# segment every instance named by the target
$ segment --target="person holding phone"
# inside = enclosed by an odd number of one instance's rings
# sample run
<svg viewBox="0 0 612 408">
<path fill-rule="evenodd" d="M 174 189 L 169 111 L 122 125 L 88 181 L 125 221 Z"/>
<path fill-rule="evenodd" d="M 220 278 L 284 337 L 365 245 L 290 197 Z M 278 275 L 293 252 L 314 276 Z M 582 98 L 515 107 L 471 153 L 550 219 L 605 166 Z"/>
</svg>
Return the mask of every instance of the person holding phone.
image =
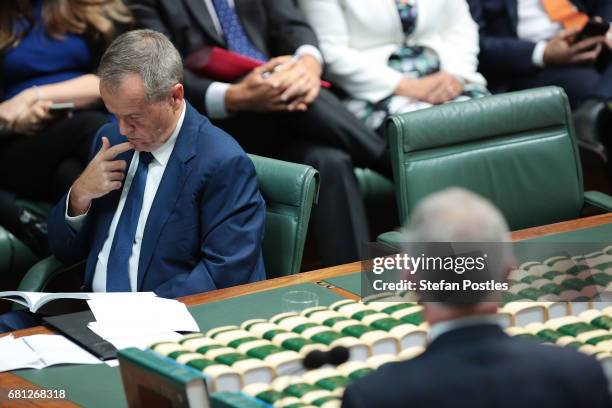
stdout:
<svg viewBox="0 0 612 408">
<path fill-rule="evenodd" d="M 602 159 L 606 160 L 605 136 L 611 129 L 606 128 L 609 114 L 607 103 L 612 97 L 612 41 L 609 23 L 612 19 L 612 1 L 606 0 L 468 0 L 473 17 L 480 27 L 480 43 L 479 68 L 489 82 L 489 88 L 495 93 L 551 85 L 561 86 L 567 94 L 574 113 L 574 121 L 579 143 L 584 152 L 591 153 Z"/>
<path fill-rule="evenodd" d="M 74 180 L 85 166 L 96 130 L 109 119 L 103 109 L 98 88 L 99 80 L 95 72 L 98 61 L 108 44 L 131 18 L 129 11 L 120 0 L 85 1 L 67 0 L 18 0 L 9 2 L 0 2 L 0 188 L 27 199 L 51 201 L 57 199 Z"/>
</svg>

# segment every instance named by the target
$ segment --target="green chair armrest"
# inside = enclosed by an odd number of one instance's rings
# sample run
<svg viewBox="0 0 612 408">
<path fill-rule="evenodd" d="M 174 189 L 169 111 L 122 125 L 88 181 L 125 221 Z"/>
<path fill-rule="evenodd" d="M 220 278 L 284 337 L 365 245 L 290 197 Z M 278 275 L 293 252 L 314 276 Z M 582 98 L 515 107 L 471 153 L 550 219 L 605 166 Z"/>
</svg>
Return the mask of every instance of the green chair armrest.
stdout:
<svg viewBox="0 0 612 408">
<path fill-rule="evenodd" d="M 399 231 L 390 231 L 379 235 L 377 238 L 377 243 L 385 245 L 394 250 L 400 250 L 400 244 L 403 242 L 402 235 Z"/>
<path fill-rule="evenodd" d="M 612 212 L 612 197 L 604 193 L 597 191 L 586 191 L 584 194 L 584 199 L 585 203 L 602 209 L 608 212 Z"/>
<path fill-rule="evenodd" d="M 40 216 L 45 217 L 50 213 L 53 207 L 53 203 L 41 202 L 34 202 L 25 200 L 17 199 L 17 204 Z"/>
<path fill-rule="evenodd" d="M 64 268 L 66 266 L 54 257 L 50 256 L 38 262 L 30 268 L 22 280 L 18 288 L 19 291 L 42 291 L 50 280 L 59 274 Z"/>
<path fill-rule="evenodd" d="M 371 200 L 389 198 L 393 201 L 395 198 L 395 191 L 393 182 L 380 174 L 370 169 L 364 168 L 355 168 L 354 172 L 358 181 L 362 194 L 366 200 Z"/>
</svg>

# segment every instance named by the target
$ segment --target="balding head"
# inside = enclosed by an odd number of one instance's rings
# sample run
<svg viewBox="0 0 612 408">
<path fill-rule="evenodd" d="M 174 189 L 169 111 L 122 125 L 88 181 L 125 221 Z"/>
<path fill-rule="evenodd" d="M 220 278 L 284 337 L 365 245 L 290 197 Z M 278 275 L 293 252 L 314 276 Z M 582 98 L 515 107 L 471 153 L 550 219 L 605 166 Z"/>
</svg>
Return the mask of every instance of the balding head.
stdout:
<svg viewBox="0 0 612 408">
<path fill-rule="evenodd" d="M 507 224 L 503 216 L 491 202 L 463 188 L 453 187 L 431 194 L 419 203 L 412 214 L 410 221 L 405 231 L 412 242 L 507 242 L 509 237 Z"/>
<path fill-rule="evenodd" d="M 407 254 L 419 255 L 424 252 L 426 256 L 463 256 L 470 253 L 479 253 L 486 257 L 486 268 L 476 271 L 448 275 L 448 271 L 430 271 L 418 277 L 436 280 L 450 280 L 477 279 L 479 283 L 488 281 L 503 282 L 514 263 L 514 258 L 509 244 L 503 244 L 509 241 L 509 233 L 507 223 L 498 209 L 489 201 L 465 189 L 454 187 L 430 195 L 419 203 L 412 214 L 410 221 L 403 231 L 406 244 L 405 250 Z M 429 307 L 449 309 L 448 316 L 455 316 L 469 314 L 475 310 L 479 310 L 478 304 L 482 302 L 491 303 L 488 292 L 473 291 L 419 292 L 422 301 L 433 302 Z M 445 244 L 427 244 L 432 242 Z"/>
</svg>

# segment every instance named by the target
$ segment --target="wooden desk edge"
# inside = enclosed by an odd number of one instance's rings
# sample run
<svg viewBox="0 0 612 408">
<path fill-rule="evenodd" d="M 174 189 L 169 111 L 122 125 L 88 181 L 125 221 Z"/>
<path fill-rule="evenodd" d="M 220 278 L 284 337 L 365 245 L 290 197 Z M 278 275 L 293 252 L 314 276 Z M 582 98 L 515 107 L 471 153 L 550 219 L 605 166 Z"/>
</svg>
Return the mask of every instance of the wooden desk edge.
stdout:
<svg viewBox="0 0 612 408">
<path fill-rule="evenodd" d="M 177 299 L 189 306 L 236 297 L 243 295 L 297 284 L 318 282 L 324 279 L 350 274 L 360 271 L 360 261 L 349 264 L 267 280 L 206 293 L 187 296 Z M 511 240 L 517 241 L 604 225 L 612 222 L 612 213 L 600 215 L 516 231 L 511 234 Z M 33 384 L 18 376 L 9 372 L 0 373 L 0 390 L 7 389 L 40 389 L 37 385 Z M 76 407 L 77 405 L 68 400 L 57 400 L 57 405 L 47 405 L 52 402 L 46 401 L 39 404 L 35 401 L 29 400 L 20 400 L 24 407 L 50 407 L 54 406 L 69 407 Z M 52 334 L 51 330 L 45 327 L 40 326 L 32 328 L 13 332 L 14 337 L 18 337 L 36 334 Z M 348 297 L 352 293 L 337 287 L 336 292 Z"/>
</svg>

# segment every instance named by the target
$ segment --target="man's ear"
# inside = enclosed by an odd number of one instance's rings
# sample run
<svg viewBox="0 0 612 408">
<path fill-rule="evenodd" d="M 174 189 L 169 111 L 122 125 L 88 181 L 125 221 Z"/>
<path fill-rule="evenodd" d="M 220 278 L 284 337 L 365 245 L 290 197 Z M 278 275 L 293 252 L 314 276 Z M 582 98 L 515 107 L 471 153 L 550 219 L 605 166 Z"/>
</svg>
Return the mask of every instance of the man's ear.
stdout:
<svg viewBox="0 0 612 408">
<path fill-rule="evenodd" d="M 182 105 L 182 102 L 184 98 L 184 88 L 182 84 L 178 83 L 171 87 L 170 92 L 171 102 L 174 108 L 176 109 L 180 109 Z"/>
</svg>

